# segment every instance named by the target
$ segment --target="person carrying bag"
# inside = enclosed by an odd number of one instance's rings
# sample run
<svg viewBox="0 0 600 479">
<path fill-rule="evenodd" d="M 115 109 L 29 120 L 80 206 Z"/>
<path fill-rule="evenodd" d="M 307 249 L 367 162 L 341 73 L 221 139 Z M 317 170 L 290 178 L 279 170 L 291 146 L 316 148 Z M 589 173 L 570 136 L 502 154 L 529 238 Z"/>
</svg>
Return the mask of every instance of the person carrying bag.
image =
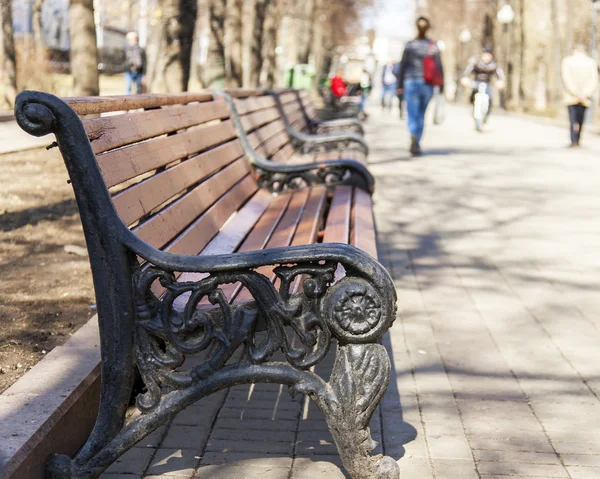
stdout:
<svg viewBox="0 0 600 479">
<path fill-rule="evenodd" d="M 436 42 L 426 37 L 431 25 L 427 17 L 420 17 L 417 21 L 418 37 L 406 45 L 400 66 L 400 71 L 398 85 L 398 94 L 403 94 L 407 105 L 408 121 L 408 127 L 410 135 L 410 151 L 413 156 L 419 156 L 422 152 L 420 144 L 424 130 L 426 109 L 434 94 L 434 87 L 438 87 L 443 94 L 444 86 L 444 72 L 439 49 Z"/>
</svg>

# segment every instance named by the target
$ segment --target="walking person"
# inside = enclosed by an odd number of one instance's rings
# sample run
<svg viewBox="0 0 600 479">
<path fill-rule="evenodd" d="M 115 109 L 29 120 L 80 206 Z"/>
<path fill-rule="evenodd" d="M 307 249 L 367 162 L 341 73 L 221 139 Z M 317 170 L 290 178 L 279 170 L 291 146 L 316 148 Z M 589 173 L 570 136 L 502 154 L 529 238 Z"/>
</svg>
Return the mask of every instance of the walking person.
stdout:
<svg viewBox="0 0 600 479">
<path fill-rule="evenodd" d="M 126 80 L 126 93 L 131 95 L 133 84 L 136 84 L 136 94 L 142 94 L 142 82 L 146 67 L 146 59 L 145 52 L 139 44 L 139 38 L 137 33 L 133 32 L 129 32 L 127 35 L 127 44 L 125 52 L 126 62 L 125 78 Z"/>
<path fill-rule="evenodd" d="M 401 62 L 398 83 L 398 94 L 403 94 L 406 102 L 408 118 L 408 127 L 411 138 L 410 153 L 416 157 L 422 153 L 420 143 L 423 135 L 426 109 L 433 96 L 435 86 L 439 86 L 442 94 L 444 85 L 444 75 L 440 52 L 436 42 L 427 37 L 431 25 L 429 20 L 425 17 L 419 17 L 416 24 L 418 32 L 417 38 L 406 45 Z"/>
<path fill-rule="evenodd" d="M 393 104 L 393 100 L 396 95 L 398 80 L 396 74 L 395 67 L 394 63 L 390 61 L 384 66 L 382 76 L 382 92 L 381 103 L 382 109 L 388 108 L 391 111 Z"/>
<path fill-rule="evenodd" d="M 586 109 L 592 104 L 592 98 L 597 88 L 599 79 L 598 68 L 598 63 L 588 55 L 584 45 L 577 45 L 572 54 L 564 59 L 562 63 L 562 76 L 565 92 L 565 98 L 569 113 L 571 141 L 571 147 L 579 147 L 584 122 Z"/>
<path fill-rule="evenodd" d="M 363 119 L 367 119 L 368 115 L 366 111 L 366 103 L 371 91 L 372 87 L 371 76 L 367 70 L 363 68 L 363 70 L 360 76 L 359 92 L 361 96 L 360 100 L 359 109 L 359 116 Z"/>
</svg>

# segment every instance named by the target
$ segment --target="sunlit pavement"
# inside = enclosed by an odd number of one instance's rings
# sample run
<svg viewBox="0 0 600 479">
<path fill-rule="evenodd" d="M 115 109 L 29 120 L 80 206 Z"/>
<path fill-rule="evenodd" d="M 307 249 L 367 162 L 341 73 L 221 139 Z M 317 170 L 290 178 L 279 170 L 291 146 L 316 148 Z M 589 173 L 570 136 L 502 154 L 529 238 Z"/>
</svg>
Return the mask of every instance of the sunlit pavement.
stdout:
<svg viewBox="0 0 600 479">
<path fill-rule="evenodd" d="M 373 436 L 380 444 L 377 450 L 398 459 L 404 479 L 600 478 L 600 469 L 600 207 L 600 139 L 587 137 L 583 150 L 567 150 L 567 131 L 508 116 L 495 116 L 484 133 L 476 133 L 466 109 L 449 108 L 445 125 L 428 128 L 423 145 L 426 155 L 415 160 L 407 155 L 408 135 L 398 117 L 373 107 L 367 126 L 373 171 L 377 178 L 376 214 L 380 238 L 380 257 L 395 277 L 399 300 L 399 318 L 385 341 L 393 361 L 393 381 L 372 422 Z M 283 386 L 255 386 L 239 386 L 197 403 L 139 444 L 101 476 L 105 479 L 159 478 L 184 479 L 343 479 L 336 450 L 320 412 L 300 398 L 292 399 Z M 318 367 L 325 373 L 333 355 Z"/>
<path fill-rule="evenodd" d="M 534 478 L 600 478 L 600 139 L 585 136 L 583 149 L 569 150 L 567 130 L 538 124 L 531 120 L 501 115 L 494 116 L 483 134 L 476 133 L 467 108 L 448 108 L 445 125 L 428 127 L 423 144 L 425 155 L 414 159 L 407 155 L 408 139 L 405 125 L 397 119 L 397 112 L 381 114 L 374 106 L 368 128 L 372 168 L 377 179 L 376 208 L 382 260 L 392 269 L 399 297 L 399 317 L 390 338 L 397 382 L 383 409 L 384 451 L 399 458 L 404 479 Z M 405 433 L 395 433 L 397 418 L 386 410 L 394 405 L 401 412 Z"/>
</svg>

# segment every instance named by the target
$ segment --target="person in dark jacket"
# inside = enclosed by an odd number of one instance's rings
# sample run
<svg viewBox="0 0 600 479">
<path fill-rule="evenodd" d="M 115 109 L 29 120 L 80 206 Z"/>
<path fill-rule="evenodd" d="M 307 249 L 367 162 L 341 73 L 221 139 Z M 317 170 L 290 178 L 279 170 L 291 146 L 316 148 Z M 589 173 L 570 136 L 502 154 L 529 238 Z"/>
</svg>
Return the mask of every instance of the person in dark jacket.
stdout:
<svg viewBox="0 0 600 479">
<path fill-rule="evenodd" d="M 415 156 L 421 155 L 420 141 L 423 135 L 426 109 L 433 96 L 434 89 L 432 85 L 425 82 L 424 75 L 424 61 L 426 57 L 433 57 L 443 79 L 443 68 L 439 49 L 436 42 L 426 36 L 431 26 L 428 19 L 420 16 L 417 21 L 418 37 L 406 45 L 400 65 L 398 84 L 398 94 L 404 94 L 408 117 L 408 127 L 411 138 L 410 152 Z M 443 93 L 443 83 L 439 88 Z"/>
<path fill-rule="evenodd" d="M 127 33 L 127 44 L 125 52 L 126 58 L 125 74 L 126 84 L 126 93 L 131 95 L 133 83 L 136 85 L 136 94 L 142 94 L 142 82 L 146 67 L 146 56 L 144 51 L 139 44 L 139 39 L 138 34 L 134 32 Z"/>
<path fill-rule="evenodd" d="M 493 102 L 493 97 L 492 80 L 495 76 L 497 79 L 496 87 L 500 90 L 504 89 L 505 81 L 505 75 L 503 70 L 496 62 L 493 55 L 493 50 L 491 46 L 486 46 L 482 51 L 480 58 L 475 58 L 470 61 L 463 75 L 461 83 L 465 88 L 472 86 L 472 91 L 470 99 L 472 105 L 475 103 L 475 98 L 481 84 L 485 84 L 487 93 L 490 99 L 490 105 L 486 119 L 491 113 Z M 471 82 L 471 76 L 474 76 L 474 83 Z"/>
</svg>

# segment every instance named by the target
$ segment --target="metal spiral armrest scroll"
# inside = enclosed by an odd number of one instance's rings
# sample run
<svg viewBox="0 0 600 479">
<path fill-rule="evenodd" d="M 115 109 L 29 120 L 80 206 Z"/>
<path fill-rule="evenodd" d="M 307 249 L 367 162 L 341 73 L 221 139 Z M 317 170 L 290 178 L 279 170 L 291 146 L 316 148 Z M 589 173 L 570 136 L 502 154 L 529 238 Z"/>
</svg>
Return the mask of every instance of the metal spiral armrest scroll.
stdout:
<svg viewBox="0 0 600 479">
<path fill-rule="evenodd" d="M 15 106 L 15 115 L 17 122 L 22 129 L 33 136 L 41 137 L 54 132 L 56 127 L 56 117 L 50 106 L 46 104 L 49 98 L 54 99 L 51 96 L 36 92 L 25 91 L 18 95 Z M 64 104 L 57 101 L 54 107 L 59 108 Z"/>
</svg>

